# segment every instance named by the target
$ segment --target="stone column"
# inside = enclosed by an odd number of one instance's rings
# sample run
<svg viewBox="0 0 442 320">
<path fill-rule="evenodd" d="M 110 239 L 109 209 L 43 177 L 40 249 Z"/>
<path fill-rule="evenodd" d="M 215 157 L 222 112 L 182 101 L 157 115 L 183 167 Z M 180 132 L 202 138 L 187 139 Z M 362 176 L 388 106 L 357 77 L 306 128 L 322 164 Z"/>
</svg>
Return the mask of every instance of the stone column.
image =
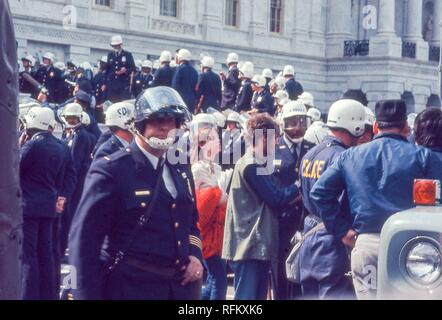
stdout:
<svg viewBox="0 0 442 320">
<path fill-rule="evenodd" d="M 440 40 L 441 32 L 442 14 L 442 0 L 434 0 L 434 6 L 433 27 L 433 33 L 431 43 L 431 45 L 436 46 L 441 46 Z"/>
<path fill-rule="evenodd" d="M 223 5 L 223 1 L 214 1 L 204 0 L 204 12 L 202 18 L 202 33 L 203 39 L 213 42 L 220 42 L 222 34 L 223 25 L 224 23 L 223 18 L 224 16 L 223 11 L 224 7 Z"/>
<path fill-rule="evenodd" d="M 126 28 L 130 30 L 142 31 L 147 29 L 147 13 L 145 1 L 139 0 L 126 0 L 125 16 Z"/>
<path fill-rule="evenodd" d="M 422 31 L 422 15 L 423 5 L 422 0 L 408 0 L 407 7 L 407 22 L 404 40 L 410 42 L 416 43 L 416 59 L 421 60 L 428 61 L 429 51 L 429 46 L 427 42 L 423 40 Z"/>
<path fill-rule="evenodd" d="M 326 57 L 331 58 L 344 57 L 344 41 L 352 39 L 351 28 L 351 0 L 328 0 L 328 6 L 329 10 L 328 19 L 326 39 L 327 46 L 326 49 Z"/>
<path fill-rule="evenodd" d="M 378 26 L 377 35 L 370 38 L 370 56 L 402 57 L 402 42 L 400 38 L 396 35 L 395 28 L 395 0 L 379 0 L 378 15 Z"/>
<path fill-rule="evenodd" d="M 267 23 L 268 20 L 267 13 L 270 9 L 270 3 L 266 0 L 256 0 L 252 1 L 247 1 L 249 8 L 241 7 L 241 12 L 247 12 L 246 10 L 248 9 L 250 13 L 249 36 L 249 45 L 252 47 L 266 47 L 266 43 L 265 40 L 270 32 L 270 30 L 266 27 L 270 24 Z M 241 2 L 242 6 L 245 2 Z"/>
</svg>

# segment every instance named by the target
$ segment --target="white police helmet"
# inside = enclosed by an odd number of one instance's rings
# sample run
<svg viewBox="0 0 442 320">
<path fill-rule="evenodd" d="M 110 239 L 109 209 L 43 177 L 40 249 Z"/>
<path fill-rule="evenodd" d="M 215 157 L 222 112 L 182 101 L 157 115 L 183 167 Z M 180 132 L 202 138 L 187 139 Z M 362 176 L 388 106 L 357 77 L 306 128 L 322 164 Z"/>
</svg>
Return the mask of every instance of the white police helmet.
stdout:
<svg viewBox="0 0 442 320">
<path fill-rule="evenodd" d="M 366 115 L 365 122 L 365 124 L 369 126 L 373 126 L 375 121 L 375 115 L 373 111 L 369 108 L 368 107 L 364 107 Z"/>
<path fill-rule="evenodd" d="M 51 125 L 53 124 L 52 120 L 47 113 L 42 111 L 43 107 L 34 107 L 30 109 L 25 117 L 25 125 L 26 129 L 31 129 L 44 130 L 44 131 L 48 130 Z"/>
<path fill-rule="evenodd" d="M 263 76 L 266 78 L 273 78 L 273 73 L 271 69 L 267 68 L 263 70 L 262 75 Z"/>
<path fill-rule="evenodd" d="M 122 35 L 113 35 L 111 39 L 111 44 L 110 42 L 111 46 L 123 45 L 121 44 L 123 44 L 123 40 L 121 36 Z"/>
<path fill-rule="evenodd" d="M 215 62 L 213 58 L 209 56 L 206 56 L 202 58 L 201 62 L 201 66 L 204 68 L 213 68 L 215 64 Z"/>
<path fill-rule="evenodd" d="M 170 65 L 169 65 L 171 68 L 175 68 L 177 65 L 175 60 L 171 60 Z"/>
<path fill-rule="evenodd" d="M 284 78 L 286 76 L 293 76 L 295 74 L 295 70 L 293 66 L 291 65 L 286 65 L 283 70 L 283 74 Z"/>
<path fill-rule="evenodd" d="M 190 62 L 192 59 L 192 55 L 190 51 L 186 49 L 180 49 L 177 56 L 179 61 L 186 61 Z"/>
<path fill-rule="evenodd" d="M 207 108 L 207 113 L 213 116 L 217 125 L 217 127 L 223 128 L 225 126 L 226 118 L 223 113 L 212 107 L 208 107 L 210 108 Z"/>
<path fill-rule="evenodd" d="M 312 94 L 304 91 L 298 98 L 299 99 L 308 107 L 315 107 L 314 98 Z"/>
<path fill-rule="evenodd" d="M 42 108 L 41 112 L 45 113 L 47 118 L 50 119 L 50 128 L 51 126 L 54 130 L 55 129 L 57 122 L 55 118 L 55 116 L 54 112 L 51 108 L 45 107 L 43 108 Z"/>
<path fill-rule="evenodd" d="M 285 100 L 289 98 L 287 91 L 283 90 L 278 90 L 274 95 L 274 97 L 281 106 L 281 100 Z M 284 105 L 283 103 L 282 105 Z"/>
<path fill-rule="evenodd" d="M 55 68 L 61 71 L 65 71 L 66 69 L 65 63 L 61 61 L 54 63 L 54 68 Z"/>
<path fill-rule="evenodd" d="M 21 59 L 23 61 L 24 60 L 28 61 L 31 67 L 33 67 L 34 66 L 36 61 L 34 57 L 31 55 L 27 55 Z"/>
<path fill-rule="evenodd" d="M 238 54 L 237 54 L 233 52 L 231 53 L 229 53 L 227 57 L 227 65 L 231 64 L 232 63 L 237 63 L 239 62 L 239 58 Z"/>
<path fill-rule="evenodd" d="M 326 137 L 330 134 L 330 129 L 324 124 L 316 124 L 318 125 L 311 126 L 308 128 L 304 136 L 304 140 L 305 140 L 316 145 L 318 145 L 323 142 Z"/>
<path fill-rule="evenodd" d="M 104 63 L 108 63 L 108 56 L 102 56 L 100 60 L 100 62 Z"/>
<path fill-rule="evenodd" d="M 86 127 L 90 125 L 91 124 L 91 120 L 89 115 L 85 112 L 83 110 L 82 114 L 82 118 L 81 123 Z"/>
<path fill-rule="evenodd" d="M 307 116 L 311 118 L 312 122 L 320 121 L 321 119 L 322 114 L 320 110 L 316 108 L 310 108 L 307 112 Z"/>
<path fill-rule="evenodd" d="M 172 60 L 172 56 L 171 52 L 167 51 L 163 51 L 162 53 L 161 51 L 160 57 L 159 59 L 160 63 L 166 62 L 170 62 Z"/>
<path fill-rule="evenodd" d="M 119 102 L 121 103 L 116 103 L 112 105 L 106 110 L 105 115 L 105 125 L 109 127 L 117 127 L 124 130 L 129 130 L 129 125 L 133 122 L 135 118 L 134 113 L 135 106 L 128 102 Z"/>
<path fill-rule="evenodd" d="M 266 80 L 264 76 L 260 75 L 256 75 L 252 78 L 251 82 L 260 87 L 264 87 L 266 84 Z"/>
<path fill-rule="evenodd" d="M 149 60 L 145 60 L 141 63 L 141 67 L 144 68 L 148 68 L 152 69 L 153 67 L 153 63 Z"/>
<path fill-rule="evenodd" d="M 329 111 L 327 125 L 331 129 L 343 129 L 347 130 L 350 134 L 356 137 L 359 137 L 363 135 L 365 131 L 365 110 L 363 105 L 359 102 L 355 100 L 349 99 L 344 99 L 336 102 L 331 106 Z"/>
<path fill-rule="evenodd" d="M 248 61 L 247 61 L 243 63 L 239 69 L 240 72 L 244 78 L 248 78 L 251 79 L 254 75 L 254 66 L 252 62 Z"/>
<path fill-rule="evenodd" d="M 282 120 L 284 120 L 297 116 L 306 116 L 307 114 L 307 110 L 305 106 L 302 102 L 298 101 L 291 101 L 289 102 L 283 106 L 282 111 Z"/>
<path fill-rule="evenodd" d="M 235 122 L 233 123 L 241 124 L 241 120 L 240 115 L 239 113 L 233 111 L 233 112 L 230 113 L 227 118 L 227 122 Z"/>
<path fill-rule="evenodd" d="M 55 61 L 55 56 L 54 54 L 50 52 L 46 52 L 42 57 L 43 59 L 47 59 L 50 60 L 51 63 L 54 63 Z"/>
<path fill-rule="evenodd" d="M 202 113 L 195 115 L 191 123 L 191 125 L 206 126 L 216 127 L 217 125 L 215 117 L 213 115 L 205 113 Z"/>
<path fill-rule="evenodd" d="M 83 115 L 83 108 L 77 103 L 68 103 L 63 109 L 61 113 L 61 118 L 64 123 L 66 128 L 70 129 L 74 129 L 80 126 L 82 121 Z M 76 125 L 72 125 L 68 123 L 68 122 L 66 118 L 69 117 L 75 117 L 79 119 L 79 121 Z"/>
</svg>

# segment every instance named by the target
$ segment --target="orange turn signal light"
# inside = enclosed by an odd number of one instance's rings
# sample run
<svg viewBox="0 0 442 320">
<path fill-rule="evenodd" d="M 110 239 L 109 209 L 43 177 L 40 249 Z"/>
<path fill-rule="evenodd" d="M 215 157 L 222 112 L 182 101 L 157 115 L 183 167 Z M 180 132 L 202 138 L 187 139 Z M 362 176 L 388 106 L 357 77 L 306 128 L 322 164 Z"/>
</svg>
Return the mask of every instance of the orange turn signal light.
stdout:
<svg viewBox="0 0 442 320">
<path fill-rule="evenodd" d="M 413 196 L 415 205 L 433 206 L 440 203 L 441 188 L 441 184 L 439 180 L 432 180 L 417 179 L 414 181 Z"/>
</svg>

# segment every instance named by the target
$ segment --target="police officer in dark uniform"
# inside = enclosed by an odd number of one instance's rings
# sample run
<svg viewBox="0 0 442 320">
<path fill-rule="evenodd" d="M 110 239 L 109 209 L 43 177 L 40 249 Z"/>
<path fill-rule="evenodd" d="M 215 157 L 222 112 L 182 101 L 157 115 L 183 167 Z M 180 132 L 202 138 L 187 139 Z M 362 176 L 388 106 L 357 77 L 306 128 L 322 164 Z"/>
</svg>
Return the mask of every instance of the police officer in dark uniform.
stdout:
<svg viewBox="0 0 442 320">
<path fill-rule="evenodd" d="M 289 65 L 285 66 L 283 71 L 283 75 L 286 80 L 285 86 L 285 90 L 288 92 L 290 101 L 291 100 L 297 100 L 300 95 L 304 92 L 303 88 L 301 84 L 295 80 L 295 71 L 293 66 Z"/>
<path fill-rule="evenodd" d="M 365 111 L 363 105 L 353 100 L 340 100 L 332 105 L 329 112 L 327 124 L 331 131 L 331 135 L 325 139 L 322 143 L 308 152 L 302 160 L 302 166 L 300 174 L 303 203 L 307 214 L 304 223 L 304 234 L 310 231 L 314 233 L 306 238 L 300 250 L 300 277 L 303 295 L 307 298 L 318 299 L 347 299 L 355 296 L 349 279 L 345 275 L 350 269 L 348 253 L 344 245 L 323 227 L 321 217 L 309 194 L 317 181 L 336 160 L 342 152 L 358 143 L 360 137 L 364 134 L 365 120 Z M 347 196 L 345 192 L 340 198 L 340 216 L 349 215 Z"/>
<path fill-rule="evenodd" d="M 67 69 L 65 73 L 62 77 L 63 79 L 63 86 L 61 86 L 60 90 L 61 100 L 66 101 L 74 96 L 74 94 L 73 94 L 77 79 L 77 68 L 79 65 L 77 61 L 70 60 L 66 64 Z"/>
<path fill-rule="evenodd" d="M 201 68 L 202 73 L 200 74 L 197 86 L 197 96 L 198 106 L 200 109 L 200 111 L 207 112 L 208 107 L 211 107 L 215 109 L 219 109 L 222 97 L 222 87 L 221 80 L 218 74 L 212 71 L 215 62 L 213 58 L 209 56 L 205 56 L 201 61 Z"/>
<path fill-rule="evenodd" d="M 77 174 L 77 182 L 71 198 L 67 205 L 67 211 L 62 217 L 60 236 L 60 244 L 62 256 L 64 257 L 65 250 L 67 247 L 67 241 L 72 218 L 79 202 L 83 188 L 84 181 L 91 162 L 90 151 L 92 149 L 91 140 L 86 130 L 81 123 L 83 112 L 82 106 L 76 103 L 73 103 L 66 105 L 62 112 L 61 118 L 65 124 L 65 132 L 63 135 L 63 141 L 67 144 L 70 149 L 73 161 L 75 170 Z"/>
<path fill-rule="evenodd" d="M 19 87 L 20 93 L 24 93 L 33 94 L 35 95 L 37 88 L 31 83 L 27 80 L 25 79 L 24 74 L 28 74 L 29 76 L 34 77 L 35 75 L 33 68 L 35 64 L 35 59 L 32 55 L 28 55 L 22 58 L 22 65 L 23 69 L 20 69 L 19 78 Z"/>
<path fill-rule="evenodd" d="M 106 112 L 106 125 L 112 134 L 107 141 L 102 144 L 93 155 L 93 159 L 96 160 L 112 154 L 122 149 L 126 149 L 133 140 L 133 136 L 129 129 L 129 125 L 134 121 L 134 105 L 128 102 L 120 102 L 122 103 L 117 103 L 109 107 Z"/>
<path fill-rule="evenodd" d="M 279 138 L 276 145 L 275 160 L 275 175 L 281 187 L 287 187 L 296 183 L 299 185 L 299 173 L 301 164 L 301 160 L 315 145 L 303 139 L 305 133 L 307 128 L 307 111 L 305 106 L 302 102 L 296 101 L 292 101 L 284 106 L 281 117 L 283 122 L 283 136 Z M 301 198 L 299 196 L 294 207 L 284 213 L 279 219 L 279 257 L 277 269 L 273 274 L 276 275 L 274 282 L 275 296 L 276 300 L 287 300 L 302 296 L 300 286 L 288 282 L 285 270 L 285 262 L 290 252 L 291 248 L 290 242 L 297 230 L 299 230 L 302 219 L 303 209 Z"/>
<path fill-rule="evenodd" d="M 141 69 L 140 71 L 136 73 L 134 87 L 133 92 L 135 97 L 136 97 L 143 91 L 150 87 L 152 84 L 153 79 L 152 70 L 153 65 L 151 61 L 147 60 L 146 60 L 141 63 Z"/>
<path fill-rule="evenodd" d="M 251 105 L 253 97 L 252 83 L 251 80 L 253 76 L 254 70 L 254 65 L 250 62 L 246 62 L 241 66 L 240 70 L 240 76 L 241 84 L 236 101 L 235 111 L 239 113 L 246 112 L 251 110 Z"/>
<path fill-rule="evenodd" d="M 108 67 L 107 60 L 107 56 L 104 56 L 100 59 L 99 64 L 99 70 L 95 76 L 93 78 L 92 83 L 94 90 L 94 94 L 96 101 L 96 105 L 98 106 L 104 103 L 107 99 L 107 88 L 106 88 L 108 80 L 107 75 Z"/>
<path fill-rule="evenodd" d="M 266 79 L 261 75 L 255 75 L 251 82 L 254 93 L 252 101 L 252 112 L 261 113 L 267 113 L 272 116 L 275 114 L 275 110 L 274 99 L 270 93 L 265 88 L 266 83 Z"/>
<path fill-rule="evenodd" d="M 108 99 L 114 102 L 120 102 L 131 98 L 131 94 L 133 82 L 134 74 L 136 70 L 135 63 L 132 54 L 122 49 L 123 40 L 122 40 L 121 36 L 112 36 L 111 45 L 113 47 L 113 51 L 108 54 L 108 62 L 109 66 L 108 73 L 109 79 L 107 88 L 108 92 Z"/>
<path fill-rule="evenodd" d="M 78 90 L 75 95 L 75 97 L 74 102 L 77 103 L 82 106 L 83 110 L 83 111 L 87 113 L 90 119 L 90 123 L 86 128 L 89 133 L 94 137 L 94 140 L 92 148 L 92 150 L 95 145 L 95 144 L 100 137 L 101 135 L 101 130 L 99 129 L 97 120 L 95 118 L 94 113 L 90 106 L 91 100 L 91 95 L 81 90 Z"/>
<path fill-rule="evenodd" d="M 59 92 L 60 84 L 63 80 L 62 78 L 61 71 L 53 66 L 53 64 L 55 57 L 53 54 L 48 52 L 43 55 L 43 63 L 41 67 L 37 71 L 34 78 L 39 83 L 48 91 L 47 97 L 48 103 L 60 103 L 65 102 L 60 99 L 58 92 Z M 33 97 L 36 98 L 39 92 L 36 92 Z"/>
<path fill-rule="evenodd" d="M 186 49 L 181 49 L 178 53 L 177 58 L 179 62 L 179 66 L 177 68 L 172 82 L 172 86 L 181 96 L 191 112 L 194 113 L 195 107 L 197 103 L 196 88 L 198 80 L 198 73 L 193 67 L 190 63 L 192 58 L 190 51 Z"/>
<path fill-rule="evenodd" d="M 228 55 L 227 60 L 227 65 L 229 69 L 228 74 L 220 73 L 221 79 L 223 82 L 223 86 L 224 88 L 221 105 L 221 110 L 230 109 L 235 109 L 236 101 L 240 87 L 241 87 L 241 81 L 239 77 L 239 68 L 238 70 L 239 56 L 233 52 Z"/>
<path fill-rule="evenodd" d="M 48 132 L 49 126 L 53 123 L 41 107 L 33 107 L 26 116 L 26 133 L 29 139 L 20 149 L 20 182 L 23 193 L 23 258 L 22 281 L 22 298 L 33 300 L 49 300 L 54 298 L 55 278 L 53 247 L 53 226 L 56 215 L 55 207 L 59 190 L 61 190 L 64 176 L 64 160 L 63 149 L 54 136 Z"/>
<path fill-rule="evenodd" d="M 135 139 L 128 149 L 121 151 L 93 163 L 87 178 L 84 192 L 73 223 L 70 245 L 71 251 L 70 261 L 77 271 L 78 289 L 73 292 L 74 299 L 135 299 L 139 300 L 198 299 L 201 288 L 202 264 L 201 242 L 197 225 L 198 215 L 194 201 L 193 181 L 182 166 L 169 163 L 163 156 L 175 141 L 174 130 L 180 127 L 188 110 L 180 97 L 172 88 L 159 87 L 146 90 L 136 101 Z"/>
<path fill-rule="evenodd" d="M 166 86 L 171 87 L 173 78 L 174 77 L 175 69 L 170 66 L 170 63 L 172 59 L 172 54 L 168 51 L 163 51 L 160 56 L 159 60 L 161 64 L 161 67 L 155 72 L 154 79 L 152 83 L 152 87 L 162 86 Z"/>
</svg>

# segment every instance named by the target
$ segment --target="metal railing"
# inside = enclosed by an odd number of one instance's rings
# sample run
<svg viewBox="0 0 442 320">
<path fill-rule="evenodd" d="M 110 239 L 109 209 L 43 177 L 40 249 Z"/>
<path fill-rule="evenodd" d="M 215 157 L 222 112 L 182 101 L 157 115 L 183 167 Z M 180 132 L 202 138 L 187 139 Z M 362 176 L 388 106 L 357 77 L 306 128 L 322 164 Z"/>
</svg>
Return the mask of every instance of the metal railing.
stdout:
<svg viewBox="0 0 442 320">
<path fill-rule="evenodd" d="M 344 44 L 344 56 L 346 57 L 359 56 L 368 56 L 369 52 L 369 41 L 367 40 L 353 40 L 349 41 L 345 41 Z"/>
<path fill-rule="evenodd" d="M 403 58 L 407 58 L 416 59 L 416 43 L 412 42 L 408 42 L 404 41 L 402 44 L 402 56 Z"/>
</svg>

